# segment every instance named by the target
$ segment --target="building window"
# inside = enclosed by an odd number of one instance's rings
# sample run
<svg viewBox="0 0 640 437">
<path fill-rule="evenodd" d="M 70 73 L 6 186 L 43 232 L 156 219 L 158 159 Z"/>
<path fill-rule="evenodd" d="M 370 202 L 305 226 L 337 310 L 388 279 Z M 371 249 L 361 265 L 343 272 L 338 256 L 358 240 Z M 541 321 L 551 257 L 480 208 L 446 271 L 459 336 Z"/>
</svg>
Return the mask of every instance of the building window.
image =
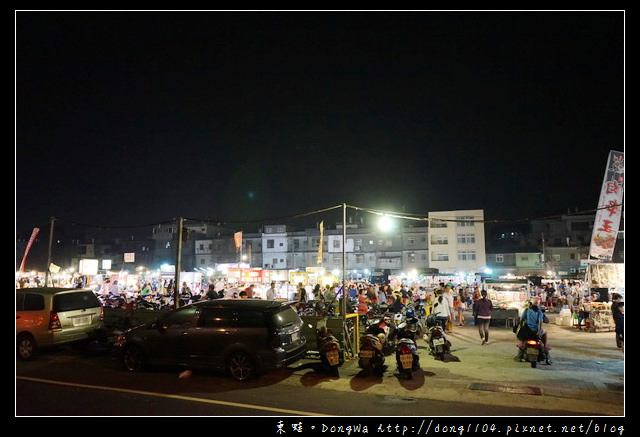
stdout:
<svg viewBox="0 0 640 437">
<path fill-rule="evenodd" d="M 458 260 L 461 261 L 475 261 L 476 259 L 476 255 L 475 251 L 462 251 L 458 252 Z"/>
<path fill-rule="evenodd" d="M 498 263 L 504 263 L 504 255 L 502 254 L 496 254 L 495 258 L 495 262 Z"/>
<path fill-rule="evenodd" d="M 434 253 L 433 256 L 433 260 L 436 261 L 449 261 L 449 257 L 448 253 Z"/>
<path fill-rule="evenodd" d="M 273 239 L 268 239 L 267 242 L 267 248 L 273 248 L 275 247 L 274 243 L 275 244 Z"/>
<path fill-rule="evenodd" d="M 458 244 L 475 244 L 475 234 L 458 234 L 457 236 L 457 240 Z"/>
<path fill-rule="evenodd" d="M 463 217 L 458 217 L 456 218 L 458 227 L 473 227 L 475 218 L 471 216 L 461 216 Z"/>
<path fill-rule="evenodd" d="M 443 245 L 447 245 L 448 243 L 448 236 L 434 236 L 433 240 L 433 244 Z"/>
</svg>

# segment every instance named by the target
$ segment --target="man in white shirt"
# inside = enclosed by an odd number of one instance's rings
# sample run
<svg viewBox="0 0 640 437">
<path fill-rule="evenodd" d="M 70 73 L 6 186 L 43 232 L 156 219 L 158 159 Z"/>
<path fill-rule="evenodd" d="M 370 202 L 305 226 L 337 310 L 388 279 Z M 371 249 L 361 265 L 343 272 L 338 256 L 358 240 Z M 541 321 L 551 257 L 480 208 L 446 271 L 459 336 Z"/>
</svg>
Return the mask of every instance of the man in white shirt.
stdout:
<svg viewBox="0 0 640 437">
<path fill-rule="evenodd" d="M 267 300 L 271 301 L 276 299 L 276 293 L 275 286 L 275 282 L 271 282 L 270 288 L 266 290 L 266 300 Z"/>
</svg>

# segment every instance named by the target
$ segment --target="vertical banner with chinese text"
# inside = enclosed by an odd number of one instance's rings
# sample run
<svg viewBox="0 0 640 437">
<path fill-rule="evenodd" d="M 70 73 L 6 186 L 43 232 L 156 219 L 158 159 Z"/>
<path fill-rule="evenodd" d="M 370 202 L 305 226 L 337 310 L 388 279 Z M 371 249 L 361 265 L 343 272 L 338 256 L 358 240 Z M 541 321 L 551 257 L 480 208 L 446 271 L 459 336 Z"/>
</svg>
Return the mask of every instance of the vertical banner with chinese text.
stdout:
<svg viewBox="0 0 640 437">
<path fill-rule="evenodd" d="M 235 232 L 233 237 L 234 239 L 235 246 L 236 252 L 239 252 L 242 246 L 242 231 L 238 231 L 240 232 Z"/>
<path fill-rule="evenodd" d="M 320 232 L 319 243 L 317 259 L 317 264 L 322 264 L 323 254 L 323 236 L 324 226 L 323 221 L 321 221 L 319 226 L 320 228 Z"/>
<path fill-rule="evenodd" d="M 604 260 L 610 261 L 612 258 L 622 213 L 624 188 L 624 152 L 610 151 L 599 200 L 593 230 L 590 247 L 589 257 Z"/>
<path fill-rule="evenodd" d="M 25 251 L 19 270 L 21 272 L 23 272 L 25 267 L 26 259 L 32 245 L 36 238 L 38 234 L 40 229 L 36 227 L 36 228 L 33 229 L 31 236 L 26 247 Z"/>
</svg>

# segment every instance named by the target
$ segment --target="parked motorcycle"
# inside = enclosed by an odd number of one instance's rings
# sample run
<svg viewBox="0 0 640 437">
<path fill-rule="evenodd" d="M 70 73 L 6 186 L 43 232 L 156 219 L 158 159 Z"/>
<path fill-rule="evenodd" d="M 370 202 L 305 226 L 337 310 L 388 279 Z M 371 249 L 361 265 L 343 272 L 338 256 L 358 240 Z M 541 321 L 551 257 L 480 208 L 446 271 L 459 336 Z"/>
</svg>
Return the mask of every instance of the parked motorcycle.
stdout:
<svg viewBox="0 0 640 437">
<path fill-rule="evenodd" d="M 383 345 L 380 337 L 385 337 L 382 333 L 378 335 L 367 333 L 362 337 L 360 346 L 358 366 L 362 369 L 364 374 L 368 375 L 372 373 L 378 376 L 382 376 L 385 368 L 384 366 L 385 356 L 383 352 Z"/>
<path fill-rule="evenodd" d="M 323 325 L 316 331 L 321 363 L 321 370 L 337 376 L 339 375 L 339 368 L 344 362 L 339 342 L 330 329 Z"/>
<path fill-rule="evenodd" d="M 423 335 L 426 330 L 424 325 L 421 319 L 413 308 L 408 308 L 405 313 L 405 319 L 408 327 L 413 333 L 416 339 Z"/>
<path fill-rule="evenodd" d="M 451 344 L 449 340 L 446 338 L 444 330 L 433 315 L 427 318 L 427 332 L 423 337 L 427 343 L 431 354 L 437 359 L 444 360 L 444 355 L 449 353 Z"/>
<path fill-rule="evenodd" d="M 413 375 L 413 372 L 419 369 L 419 356 L 415 341 L 415 335 L 405 320 L 398 328 L 397 335 L 396 360 L 399 373 L 403 375 L 408 379 L 412 379 Z"/>
<path fill-rule="evenodd" d="M 395 316 L 387 313 L 382 316 L 368 321 L 368 325 L 365 331 L 366 334 L 371 334 L 379 338 L 382 346 L 382 351 L 385 356 L 389 355 L 395 351 L 396 337 L 396 325 L 394 320 Z"/>
</svg>

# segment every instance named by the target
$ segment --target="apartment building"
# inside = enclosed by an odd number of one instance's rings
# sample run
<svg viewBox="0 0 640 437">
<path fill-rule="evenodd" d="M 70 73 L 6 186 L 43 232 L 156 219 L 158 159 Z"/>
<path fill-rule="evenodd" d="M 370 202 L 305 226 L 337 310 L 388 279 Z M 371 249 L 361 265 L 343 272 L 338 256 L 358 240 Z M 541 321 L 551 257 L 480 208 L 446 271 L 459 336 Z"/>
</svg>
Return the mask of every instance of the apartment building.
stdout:
<svg viewBox="0 0 640 437">
<path fill-rule="evenodd" d="M 429 266 L 438 270 L 439 274 L 444 275 L 474 272 L 479 272 L 486 266 L 484 210 L 458 210 L 456 211 L 430 212 L 428 216 L 429 220 L 428 240 Z"/>
</svg>

